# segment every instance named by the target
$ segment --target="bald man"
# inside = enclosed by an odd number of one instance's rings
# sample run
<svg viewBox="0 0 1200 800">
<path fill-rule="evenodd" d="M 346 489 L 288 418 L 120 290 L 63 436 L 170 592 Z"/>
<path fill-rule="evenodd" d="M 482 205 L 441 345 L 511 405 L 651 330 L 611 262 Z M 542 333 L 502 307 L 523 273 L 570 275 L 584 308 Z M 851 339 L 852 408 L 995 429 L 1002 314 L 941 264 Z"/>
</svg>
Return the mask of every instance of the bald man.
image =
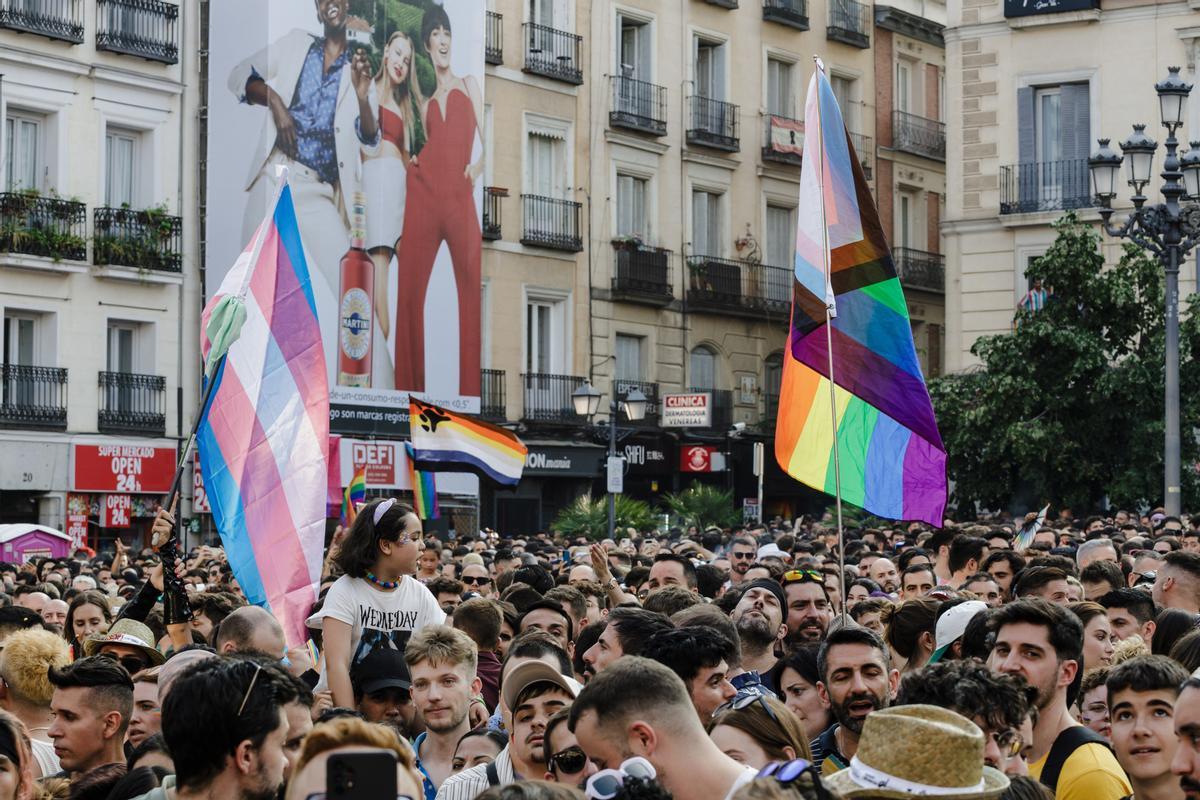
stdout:
<svg viewBox="0 0 1200 800">
<path fill-rule="evenodd" d="M 229 614 L 220 624 L 216 632 L 215 645 L 217 652 L 223 655 L 237 654 L 260 655 L 279 660 L 285 654 L 286 642 L 283 630 L 278 621 L 267 611 L 258 606 L 241 606 Z"/>
<path fill-rule="evenodd" d="M 893 562 L 886 558 L 879 558 L 871 564 L 869 571 L 870 578 L 880 585 L 884 592 L 894 595 L 900 587 L 897 569 Z"/>
</svg>

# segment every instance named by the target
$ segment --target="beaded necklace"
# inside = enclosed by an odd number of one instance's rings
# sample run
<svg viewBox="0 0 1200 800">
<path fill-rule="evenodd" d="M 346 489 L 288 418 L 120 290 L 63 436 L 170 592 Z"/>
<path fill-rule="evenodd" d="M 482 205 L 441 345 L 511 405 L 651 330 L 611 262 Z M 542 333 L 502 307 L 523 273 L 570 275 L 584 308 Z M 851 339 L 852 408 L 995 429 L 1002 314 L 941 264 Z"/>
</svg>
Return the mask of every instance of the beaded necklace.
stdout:
<svg viewBox="0 0 1200 800">
<path fill-rule="evenodd" d="M 386 581 L 379 578 L 370 571 L 366 571 L 365 576 L 367 580 L 384 589 L 396 589 L 399 585 L 399 581 Z"/>
</svg>

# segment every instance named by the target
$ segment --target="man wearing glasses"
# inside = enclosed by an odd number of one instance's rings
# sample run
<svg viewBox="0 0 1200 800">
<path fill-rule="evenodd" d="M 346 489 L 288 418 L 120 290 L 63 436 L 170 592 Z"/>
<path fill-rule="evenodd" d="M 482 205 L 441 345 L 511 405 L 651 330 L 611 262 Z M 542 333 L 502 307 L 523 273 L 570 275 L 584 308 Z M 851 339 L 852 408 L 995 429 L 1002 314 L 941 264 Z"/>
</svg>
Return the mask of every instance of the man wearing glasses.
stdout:
<svg viewBox="0 0 1200 800">
<path fill-rule="evenodd" d="M 577 787 L 582 790 L 586 785 L 587 779 L 598 771 L 596 765 L 587 757 L 567 723 L 569 719 L 569 709 L 563 709 L 556 713 L 547 721 L 544 736 L 544 741 L 547 754 L 547 767 L 544 779 L 549 781 Z"/>
<path fill-rule="evenodd" d="M 730 570 L 730 578 L 729 585 L 734 588 L 744 581 L 746 573 L 754 562 L 756 558 L 758 548 L 753 539 L 745 536 L 740 536 L 733 539 L 729 550 Z"/>
<path fill-rule="evenodd" d="M 494 595 L 492 579 L 486 567 L 476 564 L 468 564 L 462 569 L 461 580 L 467 592 L 473 592 L 484 598 L 492 598 Z"/>
<path fill-rule="evenodd" d="M 812 569 L 799 569 L 786 572 L 781 580 L 787 601 L 786 621 L 788 632 L 787 640 L 791 644 L 806 642 L 819 642 L 824 638 L 833 614 L 824 574 Z"/>
</svg>

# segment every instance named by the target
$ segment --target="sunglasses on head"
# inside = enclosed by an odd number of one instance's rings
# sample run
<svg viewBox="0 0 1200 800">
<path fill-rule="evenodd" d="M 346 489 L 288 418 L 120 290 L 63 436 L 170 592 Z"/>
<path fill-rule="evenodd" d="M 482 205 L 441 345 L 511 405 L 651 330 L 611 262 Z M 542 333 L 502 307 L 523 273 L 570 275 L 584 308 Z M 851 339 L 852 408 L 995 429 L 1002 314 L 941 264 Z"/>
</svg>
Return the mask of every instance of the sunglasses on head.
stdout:
<svg viewBox="0 0 1200 800">
<path fill-rule="evenodd" d="M 648 781 L 656 778 L 656 770 L 648 760 L 639 756 L 633 756 L 622 763 L 619 768 L 602 770 L 598 772 L 588 779 L 586 786 L 586 797 L 590 800 L 610 800 L 618 795 L 622 791 L 626 778 L 634 778 Z"/>
<path fill-rule="evenodd" d="M 565 774 L 578 774 L 585 769 L 587 762 L 587 756 L 578 745 L 573 745 L 551 756 L 548 764 L 552 769 L 556 769 Z"/>
<path fill-rule="evenodd" d="M 721 705 L 714 711 L 714 717 L 727 711 L 739 711 L 744 710 L 759 703 L 765 712 L 774 723 L 779 724 L 779 720 L 762 695 L 755 693 L 744 693 Z"/>
<path fill-rule="evenodd" d="M 781 584 L 786 586 L 791 583 L 806 582 L 814 582 L 824 584 L 825 575 L 817 570 L 807 569 L 798 569 L 786 572 L 781 579 Z"/>
</svg>

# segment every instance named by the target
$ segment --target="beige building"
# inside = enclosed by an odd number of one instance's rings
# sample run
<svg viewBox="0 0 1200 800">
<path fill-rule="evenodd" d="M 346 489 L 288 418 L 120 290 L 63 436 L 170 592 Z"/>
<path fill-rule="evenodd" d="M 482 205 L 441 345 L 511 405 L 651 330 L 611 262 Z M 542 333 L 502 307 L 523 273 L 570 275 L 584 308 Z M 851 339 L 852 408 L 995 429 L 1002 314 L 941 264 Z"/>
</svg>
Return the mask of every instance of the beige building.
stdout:
<svg viewBox="0 0 1200 800">
<path fill-rule="evenodd" d="M 148 527 L 152 506 L 171 482 L 177 440 L 192 417 L 197 388 L 195 338 L 200 310 L 197 250 L 195 87 L 185 76 L 198 74 L 197 4 L 138 0 L 62 0 L 1 4 L 0 9 L 0 66 L 5 134 L 0 143 L 0 301 L 4 317 L 0 407 L 0 522 L 34 522 L 88 534 L 92 545 L 123 532 L 127 541 Z"/>
<path fill-rule="evenodd" d="M 1153 85 L 1166 76 L 1168 66 L 1183 66 L 1185 79 L 1195 82 L 1200 13 L 1198 4 L 1076 0 L 1034 4 L 1015 0 L 956 0 L 950 3 L 946 38 L 948 131 L 947 206 L 942 230 L 947 259 L 946 366 L 952 372 L 978 363 L 968 350 L 979 337 L 1009 330 L 1017 303 L 1029 289 L 1025 270 L 1054 240 L 1051 223 L 1072 207 L 1087 221 L 1099 222 L 1092 204 L 1086 161 L 1100 137 L 1111 138 L 1114 146 L 1130 134 L 1132 123 L 1147 123 L 1147 133 L 1161 143 L 1165 138 Z M 1179 139 L 1200 138 L 1200 99 L 1193 97 Z M 1196 288 L 1195 262 L 1181 269 L 1181 290 L 1185 295 Z M 1115 205 L 1118 220 L 1132 207 L 1123 176 Z M 1121 244 L 1105 236 L 1105 253 L 1114 260 Z M 1156 198 L 1157 176 L 1150 186 Z M 1161 168 L 1161 145 L 1155 171 Z"/>
<path fill-rule="evenodd" d="M 738 496 L 753 496 L 749 441 L 771 436 L 790 304 L 804 96 L 816 53 L 822 56 L 867 168 L 874 164 L 876 72 L 872 7 L 849 0 L 686 0 L 680 3 L 593 1 L 589 3 L 495 1 L 487 80 L 490 215 L 500 223 L 485 246 L 485 363 L 495 372 L 485 379 L 485 411 L 521 425 L 533 452 L 518 494 L 482 498 L 481 519 L 503 527 L 548 525 L 557 509 L 586 489 L 603 490 L 604 435 L 586 428 L 571 408 L 570 393 L 587 380 L 603 393 L 602 421 L 615 385 L 619 396 L 635 387 L 649 398 L 651 412 L 620 445 L 627 458 L 626 492 L 645 499 L 699 479 L 736 487 Z M 657 420 L 663 394 L 692 391 L 711 394 L 713 420 L 707 429 L 662 429 Z M 700 472 L 681 474 L 681 450 L 701 447 Z M 745 424 L 746 435 L 726 436 L 736 422 Z M 720 470 L 724 455 L 732 458 L 733 474 Z"/>
</svg>

